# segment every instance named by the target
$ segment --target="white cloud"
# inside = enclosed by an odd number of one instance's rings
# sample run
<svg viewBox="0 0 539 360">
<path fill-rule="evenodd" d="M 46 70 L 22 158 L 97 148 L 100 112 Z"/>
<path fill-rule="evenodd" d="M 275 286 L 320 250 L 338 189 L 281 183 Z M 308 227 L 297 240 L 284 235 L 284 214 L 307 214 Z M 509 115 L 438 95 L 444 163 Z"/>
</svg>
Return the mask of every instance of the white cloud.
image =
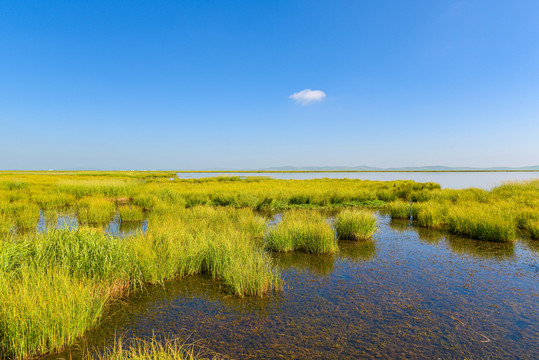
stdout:
<svg viewBox="0 0 539 360">
<path fill-rule="evenodd" d="M 323 100 L 326 96 L 326 95 L 323 91 L 319 90 L 304 89 L 304 90 L 295 93 L 289 96 L 289 98 L 294 100 L 298 103 L 302 105 L 306 105 L 310 103 L 319 101 Z"/>
</svg>

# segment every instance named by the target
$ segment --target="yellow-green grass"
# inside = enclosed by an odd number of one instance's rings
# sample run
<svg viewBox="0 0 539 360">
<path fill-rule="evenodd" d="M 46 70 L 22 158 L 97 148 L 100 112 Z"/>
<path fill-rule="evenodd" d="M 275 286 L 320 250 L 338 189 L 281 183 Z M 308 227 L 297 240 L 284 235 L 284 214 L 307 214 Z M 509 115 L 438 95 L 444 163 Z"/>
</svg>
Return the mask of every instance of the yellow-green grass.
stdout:
<svg viewBox="0 0 539 360">
<path fill-rule="evenodd" d="M 410 217 L 410 204 L 409 202 L 401 201 L 396 201 L 388 204 L 388 208 L 390 212 L 391 217 L 397 219 L 409 219 Z"/>
<path fill-rule="evenodd" d="M 531 238 L 536 240 L 539 239 L 539 220 L 530 220 L 525 224 L 524 229 L 528 231 L 531 237 Z"/>
<path fill-rule="evenodd" d="M 447 218 L 447 222 L 449 229 L 452 233 L 469 237 L 481 240 L 485 240 L 503 242 L 507 242 L 515 240 L 516 233 L 514 221 L 509 215 L 504 213 L 495 207 L 487 208 L 473 207 L 465 206 L 454 207 L 449 210 Z"/>
<path fill-rule="evenodd" d="M 189 209 L 176 209 L 167 214 L 157 214 L 149 217 L 149 230 L 146 235 L 135 238 L 128 242 L 137 258 L 144 280 L 151 282 L 159 282 L 181 276 L 196 274 L 205 274 L 224 282 L 232 292 L 239 296 L 250 295 L 260 296 L 281 287 L 280 273 L 273 264 L 268 254 L 264 252 L 260 245 L 260 240 L 264 231 L 262 219 L 250 211 L 222 208 L 197 207 Z"/>
<path fill-rule="evenodd" d="M 115 206 L 113 202 L 106 198 L 98 197 L 86 197 L 77 202 L 77 215 L 80 223 L 85 224 L 103 224 L 111 221 L 114 216 Z"/>
<path fill-rule="evenodd" d="M 84 315 L 82 304 L 89 309 L 103 309 L 115 298 L 149 283 L 156 283 L 192 274 L 206 275 L 221 283 L 228 292 L 241 296 L 260 296 L 282 288 L 280 272 L 266 250 L 290 251 L 297 250 L 318 253 L 333 253 L 337 251 L 336 239 L 324 217 L 312 210 L 296 210 L 284 214 L 283 223 L 265 233 L 265 220 L 251 211 L 257 209 L 310 209 L 361 206 L 383 206 L 388 202 L 397 201 L 393 215 L 407 218 L 411 212 L 416 222 L 428 227 L 443 226 L 458 234 L 479 239 L 505 241 L 513 239 L 516 229 L 537 238 L 539 211 L 539 181 L 503 185 L 490 191 L 476 190 L 441 190 L 438 185 L 399 181 L 388 182 L 336 179 L 301 180 L 241 179 L 237 177 L 224 179 L 168 180 L 174 173 L 130 172 L 0 172 L 0 229 L 10 229 L 19 222 L 20 228 L 35 229 L 40 209 L 46 214 L 76 211 L 83 226 L 111 221 L 117 206 L 140 207 L 148 219 L 148 233 L 128 237 L 120 241 L 106 236 L 103 231 L 83 230 L 36 234 L 27 230 L 9 234 L 9 241 L 0 241 L 0 276 L 5 290 L 19 289 L 14 292 L 0 291 L 0 301 L 6 314 L 2 329 L 24 329 L 31 321 L 20 314 L 43 314 L 65 306 L 54 324 L 61 323 L 62 330 L 51 322 L 41 322 L 35 327 L 49 339 L 35 337 L 29 332 L 11 336 L 10 344 L 0 341 L 0 353 L 17 358 L 39 355 L 68 344 L 87 329 L 95 325 L 94 316 Z M 28 311 L 31 301 L 29 297 L 16 303 L 12 293 L 39 296 L 39 312 Z M 63 294 L 68 285 L 72 287 L 77 297 Z M 26 274 L 32 271 L 40 274 L 34 281 Z M 90 300 L 80 294 L 93 294 Z M 57 282 L 65 285 L 52 286 Z"/>
<path fill-rule="evenodd" d="M 539 218 L 539 179 L 521 182 L 509 183 L 497 187 L 489 191 L 474 188 L 461 190 L 443 189 L 423 189 L 412 192 L 410 196 L 413 202 L 411 206 L 411 215 L 416 225 L 431 228 L 447 228 L 456 234 L 477 239 L 496 241 L 512 241 L 516 236 L 518 230 L 522 235 L 537 239 L 537 222 Z M 398 200 L 387 205 L 390 210 L 392 218 L 402 218 L 406 212 L 404 202 Z"/>
<path fill-rule="evenodd" d="M 268 249 L 272 251 L 285 252 L 301 250 L 309 253 L 324 254 L 335 253 L 338 249 L 337 243 L 332 229 L 325 218 L 316 212 L 296 210 L 285 213 L 280 224 L 271 228 L 266 237 L 266 245 Z"/>
<path fill-rule="evenodd" d="M 132 339 L 125 341 L 119 338 L 115 341 L 114 345 L 104 350 L 93 353 L 88 353 L 83 360 L 202 360 L 219 359 L 220 357 L 205 350 L 196 344 L 190 343 L 185 339 L 181 339 L 178 337 L 166 338 L 163 340 L 158 340 L 155 336 L 147 340 L 139 338 Z"/>
<path fill-rule="evenodd" d="M 4 272 L 0 272 L 0 336 L 0 350 L 6 357 L 20 359 L 55 351 L 72 344 L 89 328 L 97 324 L 107 302 L 107 292 L 103 285 L 95 282 L 75 278 L 65 271 L 58 268 L 40 268 L 24 265 L 19 270 L 16 275 Z"/>
<path fill-rule="evenodd" d="M 141 221 L 144 219 L 144 215 L 143 210 L 139 207 L 135 205 L 123 205 L 118 208 L 118 210 L 120 214 L 120 218 L 122 222 L 136 222 Z"/>
<path fill-rule="evenodd" d="M 40 213 L 39 206 L 33 203 L 24 202 L 20 201 L 17 201 L 9 204 L 8 211 L 16 226 L 17 230 L 28 230 L 36 227 L 38 222 Z"/>
<path fill-rule="evenodd" d="M 0 244 L 4 238 L 5 239 L 9 238 L 12 234 L 13 229 L 14 225 L 13 221 L 10 218 L 3 214 L 0 214 Z"/>
<path fill-rule="evenodd" d="M 423 227 L 434 228 L 439 228 L 443 227 L 446 223 L 447 211 L 447 207 L 442 204 L 436 203 L 430 203 L 416 203 L 412 204 L 412 217 L 416 222 L 416 224 Z"/>
<path fill-rule="evenodd" d="M 335 219 L 335 227 L 338 239 L 347 240 L 365 240 L 371 238 L 376 230 L 376 217 L 371 212 L 355 209 L 352 210 L 348 209 L 340 212 Z"/>
</svg>

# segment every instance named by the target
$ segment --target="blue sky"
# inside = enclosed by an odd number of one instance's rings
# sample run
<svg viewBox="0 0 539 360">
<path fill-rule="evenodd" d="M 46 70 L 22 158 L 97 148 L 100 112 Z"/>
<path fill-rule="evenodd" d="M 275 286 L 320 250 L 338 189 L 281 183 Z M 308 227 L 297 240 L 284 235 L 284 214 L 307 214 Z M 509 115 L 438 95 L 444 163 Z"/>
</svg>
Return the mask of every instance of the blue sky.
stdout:
<svg viewBox="0 0 539 360">
<path fill-rule="evenodd" d="M 459 166 L 518 166 L 539 165 L 539 1 L 525 1 L 153 1 L 0 1 L 0 169 L 171 169 L 258 168 L 287 165 L 304 166 L 347 166 L 366 165 L 384 167 L 436 165 Z M 305 105 L 289 97 L 308 88 L 326 95 Z"/>
</svg>

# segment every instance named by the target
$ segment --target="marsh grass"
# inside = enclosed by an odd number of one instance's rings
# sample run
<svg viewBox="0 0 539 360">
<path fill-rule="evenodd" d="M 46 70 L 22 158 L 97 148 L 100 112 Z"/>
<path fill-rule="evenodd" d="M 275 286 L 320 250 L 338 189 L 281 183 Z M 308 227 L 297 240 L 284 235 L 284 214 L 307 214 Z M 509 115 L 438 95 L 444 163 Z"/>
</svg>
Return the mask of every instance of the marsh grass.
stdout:
<svg viewBox="0 0 539 360">
<path fill-rule="evenodd" d="M 514 241 L 518 230 L 522 235 L 536 239 L 538 235 L 537 224 L 539 220 L 539 179 L 521 182 L 509 183 L 497 187 L 489 191 L 473 188 L 460 190 L 444 189 L 427 189 L 415 190 L 410 193 L 410 198 L 413 202 L 410 209 L 413 220 L 416 225 L 429 228 L 446 228 L 455 234 L 476 239 L 500 242 Z M 398 200 L 387 205 L 393 218 L 403 218 L 405 213 L 404 201 Z"/>
<path fill-rule="evenodd" d="M 144 214 L 143 210 L 139 207 L 134 205 L 132 206 L 127 205 L 123 205 L 118 208 L 118 209 L 120 216 L 121 221 L 124 222 L 139 222 L 143 220 L 144 220 Z"/>
<path fill-rule="evenodd" d="M 4 214 L 0 214 L 0 244 L 3 239 L 6 239 L 12 235 L 13 227 L 14 229 L 14 224 L 12 220 Z"/>
<path fill-rule="evenodd" d="M 7 208 L 7 212 L 13 221 L 17 229 L 23 231 L 31 229 L 36 227 L 39 219 L 40 213 L 39 206 L 33 203 L 30 203 L 18 201 L 8 204 Z"/>
<path fill-rule="evenodd" d="M 342 211 L 336 216 L 335 227 L 338 239 L 347 240 L 365 240 L 371 238 L 376 230 L 376 217 L 371 212 L 356 209 L 352 210 L 348 209 Z"/>
<path fill-rule="evenodd" d="M 83 360 L 200 360 L 219 359 L 218 356 L 207 351 L 195 343 L 190 343 L 189 338 L 185 339 L 181 339 L 178 337 L 166 338 L 163 340 L 158 340 L 155 336 L 147 340 L 138 338 L 125 341 L 119 338 L 115 341 L 114 345 L 108 348 L 104 351 L 93 354 L 88 353 Z"/>
<path fill-rule="evenodd" d="M 321 254 L 328 254 L 335 253 L 338 249 L 337 243 L 332 229 L 324 217 L 317 212 L 301 210 L 296 210 L 285 213 L 280 224 L 270 229 L 266 237 L 266 245 L 269 250 L 281 252 L 297 251 L 298 250 L 310 253 Z"/>
<path fill-rule="evenodd" d="M 531 238 L 535 240 L 539 240 L 539 220 L 531 220 L 527 221 L 524 227 L 524 229 L 528 231 L 530 235 Z"/>
<path fill-rule="evenodd" d="M 0 272 L 0 291 L 2 295 L 0 299 L 0 337 L 1 351 L 7 356 L 13 358 L 25 358 L 38 354 L 56 351 L 75 342 L 88 328 L 97 324 L 107 301 L 103 285 L 94 282 L 75 279 L 62 269 L 54 268 L 44 269 L 24 265 L 19 270 L 16 277 L 8 273 Z"/>
<path fill-rule="evenodd" d="M 269 255 L 260 248 L 260 242 L 264 229 L 264 220 L 249 211 L 239 211 L 225 208 L 195 207 L 188 209 L 177 209 L 175 213 L 153 215 L 149 220 L 149 232 L 144 236 L 140 236 L 129 241 L 141 269 L 144 280 L 150 282 L 160 282 L 180 276 L 203 274 L 224 282 L 231 292 L 239 296 L 251 295 L 260 296 L 281 288 L 280 272 L 274 266 Z"/>
<path fill-rule="evenodd" d="M 447 221 L 449 229 L 452 233 L 469 237 L 476 239 L 503 242 L 514 241 L 516 232 L 514 221 L 506 214 L 496 208 L 487 208 L 467 207 L 463 206 L 451 208 L 448 213 Z"/>
<path fill-rule="evenodd" d="M 396 201 L 388 204 L 388 208 L 390 212 L 391 217 L 395 219 L 409 219 L 411 214 L 410 211 L 410 204 L 409 202 L 401 201 Z"/>
<path fill-rule="evenodd" d="M 437 184 L 406 181 L 387 182 L 338 179 L 321 179 L 304 181 L 245 178 L 169 180 L 173 172 L 70 172 L 24 173 L 0 172 L 0 355 L 9 358 L 27 358 L 53 351 L 70 344 L 98 322 L 108 304 L 144 286 L 195 274 L 213 278 L 225 292 L 237 296 L 261 296 L 282 289 L 281 273 L 273 258 L 279 256 L 266 251 L 301 251 L 312 253 L 309 261 L 320 258 L 320 270 L 330 271 L 338 245 L 332 229 L 325 217 L 312 209 L 331 209 L 357 206 L 384 207 L 388 201 L 392 217 L 408 219 L 411 212 L 416 223 L 426 227 L 446 227 L 458 234 L 484 240 L 511 241 L 517 229 L 533 237 L 538 238 L 539 181 L 503 185 L 488 192 L 476 189 L 462 190 L 441 190 Z M 124 221 L 140 219 L 142 214 L 148 219 L 148 230 L 119 240 L 105 234 L 103 229 L 86 229 L 87 225 L 99 227 L 113 218 L 117 207 Z M 49 219 L 51 214 L 76 213 L 81 227 L 77 230 L 50 230 L 42 234 L 35 232 L 41 209 Z M 252 211 L 256 209 L 286 210 L 282 223 L 266 230 L 265 220 Z M 341 255 L 367 259 L 376 253 L 372 245 L 342 249 Z M 167 352 L 155 346 L 151 353 L 166 357 Z M 347 233 L 353 233 L 357 220 L 351 220 Z M 122 352 L 124 358 L 134 358 L 134 353 Z M 288 253 L 282 257 L 293 257 L 298 254 Z M 374 242 L 354 242 L 359 245 Z"/>
<path fill-rule="evenodd" d="M 416 221 L 416 224 L 422 227 L 435 228 L 439 228 L 443 227 L 446 223 L 447 211 L 447 207 L 441 204 L 435 203 L 414 203 L 411 210 L 413 219 Z"/>
<path fill-rule="evenodd" d="M 80 223 L 85 224 L 103 224 L 111 221 L 114 216 L 115 208 L 114 203 L 107 198 L 97 197 L 86 197 L 77 202 L 78 207 L 77 214 Z"/>
</svg>

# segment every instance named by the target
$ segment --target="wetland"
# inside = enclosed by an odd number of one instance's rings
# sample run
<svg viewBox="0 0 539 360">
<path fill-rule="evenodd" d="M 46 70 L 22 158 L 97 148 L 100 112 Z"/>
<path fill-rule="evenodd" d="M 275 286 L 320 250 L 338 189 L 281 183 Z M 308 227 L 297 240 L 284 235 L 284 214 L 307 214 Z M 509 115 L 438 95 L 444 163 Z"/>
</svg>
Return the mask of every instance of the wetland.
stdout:
<svg viewBox="0 0 539 360">
<path fill-rule="evenodd" d="M 0 173 L 0 302 L 0 353 L 6 360 L 39 356 L 47 359 L 92 358 L 115 346 L 119 339 L 149 339 L 160 344 L 171 338 L 186 339 L 187 348 L 205 349 L 205 354 L 193 357 L 256 358 L 393 358 L 398 359 L 467 358 L 534 359 L 539 342 L 539 181 L 503 184 L 488 191 L 481 189 L 441 189 L 437 183 L 420 183 L 408 180 L 376 181 L 349 179 L 290 180 L 230 177 L 170 180 L 171 172 L 125 172 L 23 173 Z"/>
</svg>

